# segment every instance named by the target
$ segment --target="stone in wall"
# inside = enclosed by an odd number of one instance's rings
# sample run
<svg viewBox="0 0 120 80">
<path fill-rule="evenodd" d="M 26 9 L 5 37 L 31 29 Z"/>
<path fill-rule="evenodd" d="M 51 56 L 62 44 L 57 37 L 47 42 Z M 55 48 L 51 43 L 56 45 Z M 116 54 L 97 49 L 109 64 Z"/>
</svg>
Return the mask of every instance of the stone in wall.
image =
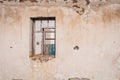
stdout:
<svg viewBox="0 0 120 80">
<path fill-rule="evenodd" d="M 67 80 L 91 80 L 88 78 L 80 78 L 76 77 L 74 78 L 70 78 Z"/>
</svg>

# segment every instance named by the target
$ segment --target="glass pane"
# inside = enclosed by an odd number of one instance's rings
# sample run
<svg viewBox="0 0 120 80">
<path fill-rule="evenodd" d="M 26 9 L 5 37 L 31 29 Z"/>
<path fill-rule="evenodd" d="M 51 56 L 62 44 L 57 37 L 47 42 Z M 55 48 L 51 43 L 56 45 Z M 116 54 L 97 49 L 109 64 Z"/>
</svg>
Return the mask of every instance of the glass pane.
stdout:
<svg viewBox="0 0 120 80">
<path fill-rule="evenodd" d="M 42 20 L 42 28 L 47 28 L 48 26 L 48 20 Z"/>
<path fill-rule="evenodd" d="M 55 37 L 54 33 L 46 33 L 46 38 L 55 38 Z"/>
<path fill-rule="evenodd" d="M 41 21 L 40 20 L 36 20 L 35 23 L 35 31 L 40 31 L 41 25 Z"/>
<path fill-rule="evenodd" d="M 49 27 L 51 28 L 55 28 L 55 20 L 49 20 Z"/>
<path fill-rule="evenodd" d="M 45 40 L 45 44 L 55 44 L 55 40 Z"/>
<path fill-rule="evenodd" d="M 35 53 L 36 54 L 41 54 L 42 52 L 41 48 L 42 50 L 42 33 L 35 33 L 35 37 L 34 41 L 35 39 L 34 43 L 35 51 L 34 49 Z"/>
<path fill-rule="evenodd" d="M 44 53 L 51 55 L 55 55 L 55 41 L 53 40 L 46 40 L 46 52 Z"/>
<path fill-rule="evenodd" d="M 44 29 L 44 31 L 45 31 L 52 32 L 50 31 L 54 32 L 56 30 L 54 29 Z"/>
</svg>

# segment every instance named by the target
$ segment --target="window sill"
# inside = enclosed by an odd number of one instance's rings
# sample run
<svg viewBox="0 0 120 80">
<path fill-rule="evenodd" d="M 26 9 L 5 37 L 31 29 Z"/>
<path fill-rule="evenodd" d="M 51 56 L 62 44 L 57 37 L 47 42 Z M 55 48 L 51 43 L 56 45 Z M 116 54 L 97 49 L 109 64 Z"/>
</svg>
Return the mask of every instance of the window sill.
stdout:
<svg viewBox="0 0 120 80">
<path fill-rule="evenodd" d="M 44 62 L 48 62 L 50 60 L 54 59 L 56 57 L 53 55 L 48 55 L 36 54 L 38 55 L 34 55 L 30 56 L 31 59 L 35 61 L 38 60 L 42 63 Z"/>
</svg>

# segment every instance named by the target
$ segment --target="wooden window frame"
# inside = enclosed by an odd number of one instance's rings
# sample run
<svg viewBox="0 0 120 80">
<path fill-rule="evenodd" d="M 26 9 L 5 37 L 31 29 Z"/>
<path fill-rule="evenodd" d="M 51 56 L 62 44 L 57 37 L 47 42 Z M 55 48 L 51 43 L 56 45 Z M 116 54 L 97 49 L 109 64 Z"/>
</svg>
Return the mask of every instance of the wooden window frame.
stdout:
<svg viewBox="0 0 120 80">
<path fill-rule="evenodd" d="M 54 47 L 55 51 L 54 58 L 56 55 L 56 18 L 54 17 L 33 17 L 31 18 L 32 22 L 32 42 L 31 40 L 32 44 L 31 47 L 32 45 L 31 50 L 31 56 L 30 54 L 31 57 L 35 56 L 35 53 L 34 48 L 35 50 L 34 45 L 34 28 L 35 30 L 34 26 L 35 28 L 34 24 L 35 26 L 35 21 L 38 20 L 42 21 L 43 20 L 54 20 L 55 22 L 54 26 L 55 24 L 54 31 L 47 31 L 49 32 L 47 33 L 52 33 L 53 32 L 54 34 L 54 39 L 52 38 L 45 38 L 46 39 L 44 40 L 41 41 L 50 40 L 54 40 L 54 44 L 55 48 Z M 42 50 L 42 55 L 45 55 L 45 49 L 44 51 L 45 47 L 46 46 L 42 45 L 43 49 Z M 41 31 L 37 31 L 43 33 L 43 35 L 45 31 L 43 30 Z M 49 29 L 49 28 L 41 28 L 44 29 Z M 45 35 L 42 36 L 43 38 L 43 40 Z M 50 30 L 51 29 L 53 28 L 50 28 Z M 44 45 L 44 42 L 43 43 Z"/>
</svg>

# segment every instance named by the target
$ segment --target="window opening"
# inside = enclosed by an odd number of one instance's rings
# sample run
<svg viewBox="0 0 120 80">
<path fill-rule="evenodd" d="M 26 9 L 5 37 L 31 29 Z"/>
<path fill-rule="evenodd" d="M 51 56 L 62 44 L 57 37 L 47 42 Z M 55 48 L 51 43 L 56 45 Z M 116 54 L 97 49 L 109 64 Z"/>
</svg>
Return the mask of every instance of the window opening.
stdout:
<svg viewBox="0 0 120 80">
<path fill-rule="evenodd" d="M 39 18 L 31 18 L 33 22 L 32 27 L 32 56 L 41 55 L 39 56 L 44 56 L 48 55 L 49 56 L 54 56 L 55 58 L 55 49 L 56 35 L 56 29 L 55 25 L 56 21 L 55 22 L 55 17 L 41 17 Z"/>
</svg>

